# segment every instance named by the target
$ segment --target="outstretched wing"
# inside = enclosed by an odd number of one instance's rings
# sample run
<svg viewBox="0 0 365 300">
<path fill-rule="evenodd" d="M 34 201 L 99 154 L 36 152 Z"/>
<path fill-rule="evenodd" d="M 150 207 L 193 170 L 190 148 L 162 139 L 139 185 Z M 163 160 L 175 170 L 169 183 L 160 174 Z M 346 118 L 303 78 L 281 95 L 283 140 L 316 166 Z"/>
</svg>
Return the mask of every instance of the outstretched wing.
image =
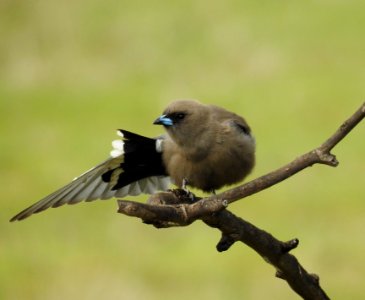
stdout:
<svg viewBox="0 0 365 300">
<path fill-rule="evenodd" d="M 151 194 L 158 190 L 166 190 L 171 182 L 168 177 L 162 161 L 161 148 L 162 138 L 152 139 L 145 137 L 123 130 L 118 130 L 118 133 L 124 140 L 117 140 L 113 142 L 114 149 L 111 153 L 112 157 L 81 175 L 65 186 L 42 199 L 13 217 L 10 221 L 21 220 L 51 207 L 57 207 L 67 204 L 74 204 L 84 201 L 92 201 L 98 199 L 109 199 L 113 197 L 123 197 L 127 195 L 137 195 L 142 193 Z"/>
</svg>

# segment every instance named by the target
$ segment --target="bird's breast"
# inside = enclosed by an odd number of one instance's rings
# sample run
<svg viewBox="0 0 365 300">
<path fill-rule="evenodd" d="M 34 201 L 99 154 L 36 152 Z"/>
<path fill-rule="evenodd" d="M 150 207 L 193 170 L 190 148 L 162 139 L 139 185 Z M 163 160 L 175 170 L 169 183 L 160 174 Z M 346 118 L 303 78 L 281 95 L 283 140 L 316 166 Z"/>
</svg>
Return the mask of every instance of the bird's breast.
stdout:
<svg viewBox="0 0 365 300">
<path fill-rule="evenodd" d="M 218 189 L 223 186 L 235 183 L 243 179 L 252 169 L 254 160 L 253 153 L 248 153 L 238 146 L 232 148 L 222 143 L 211 148 L 210 151 L 205 151 L 203 155 L 191 155 L 187 152 L 177 148 L 164 153 L 164 160 L 167 167 L 167 171 L 173 182 L 181 188 L 183 179 L 188 180 L 188 185 L 206 191 L 210 191 Z"/>
</svg>

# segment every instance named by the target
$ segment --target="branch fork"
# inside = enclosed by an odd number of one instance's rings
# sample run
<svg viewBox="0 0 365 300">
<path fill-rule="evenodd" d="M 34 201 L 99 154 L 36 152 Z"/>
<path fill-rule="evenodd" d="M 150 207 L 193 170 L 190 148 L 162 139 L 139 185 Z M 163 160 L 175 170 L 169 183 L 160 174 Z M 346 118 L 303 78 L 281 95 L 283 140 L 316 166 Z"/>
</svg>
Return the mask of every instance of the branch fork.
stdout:
<svg viewBox="0 0 365 300">
<path fill-rule="evenodd" d="M 190 193 L 182 189 L 177 189 L 164 192 L 156 193 L 150 197 L 146 203 L 142 203 L 125 200 L 118 200 L 119 212 L 127 215 L 141 218 L 144 223 L 151 224 L 158 228 L 164 228 L 178 226 L 186 226 L 198 219 L 202 219 L 204 216 L 215 213 L 227 207 L 227 201 L 218 199 L 213 201 L 209 198 L 203 198 L 194 197 L 194 201 L 192 201 Z"/>
</svg>

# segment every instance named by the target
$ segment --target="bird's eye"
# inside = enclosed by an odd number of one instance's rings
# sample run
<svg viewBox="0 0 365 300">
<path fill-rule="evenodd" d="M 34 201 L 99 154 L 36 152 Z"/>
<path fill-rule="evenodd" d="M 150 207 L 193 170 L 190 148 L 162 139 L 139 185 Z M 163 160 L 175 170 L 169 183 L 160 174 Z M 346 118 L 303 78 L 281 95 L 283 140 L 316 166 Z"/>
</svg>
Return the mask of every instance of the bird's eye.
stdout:
<svg viewBox="0 0 365 300">
<path fill-rule="evenodd" d="M 176 116 L 176 118 L 180 120 L 184 119 L 185 115 L 184 113 L 178 113 Z"/>
</svg>

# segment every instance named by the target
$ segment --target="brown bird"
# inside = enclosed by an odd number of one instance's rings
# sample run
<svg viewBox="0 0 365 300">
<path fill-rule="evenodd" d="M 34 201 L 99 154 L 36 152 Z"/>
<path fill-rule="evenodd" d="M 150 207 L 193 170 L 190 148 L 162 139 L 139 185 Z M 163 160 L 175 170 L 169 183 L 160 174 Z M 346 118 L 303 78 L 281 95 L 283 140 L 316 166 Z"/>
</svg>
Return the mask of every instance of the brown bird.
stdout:
<svg viewBox="0 0 365 300">
<path fill-rule="evenodd" d="M 123 138 L 112 142 L 113 148 L 110 158 L 76 178 L 65 186 L 37 202 L 13 217 L 10 221 L 21 220 L 50 207 L 56 207 L 66 204 L 73 204 L 83 201 L 92 201 L 98 199 L 120 198 L 127 195 L 152 194 L 158 190 L 165 190 L 169 187 L 170 181 L 180 188 L 184 188 L 188 185 L 211 193 L 224 186 L 236 183 L 244 179 L 251 171 L 255 162 L 255 141 L 251 133 L 251 129 L 243 118 L 236 114 L 214 105 L 207 105 L 191 100 L 178 100 L 173 102 L 168 106 L 160 117 L 155 120 L 154 124 L 163 125 L 166 130 L 167 134 L 156 138 L 149 138 L 119 129 L 118 134 Z"/>
</svg>

